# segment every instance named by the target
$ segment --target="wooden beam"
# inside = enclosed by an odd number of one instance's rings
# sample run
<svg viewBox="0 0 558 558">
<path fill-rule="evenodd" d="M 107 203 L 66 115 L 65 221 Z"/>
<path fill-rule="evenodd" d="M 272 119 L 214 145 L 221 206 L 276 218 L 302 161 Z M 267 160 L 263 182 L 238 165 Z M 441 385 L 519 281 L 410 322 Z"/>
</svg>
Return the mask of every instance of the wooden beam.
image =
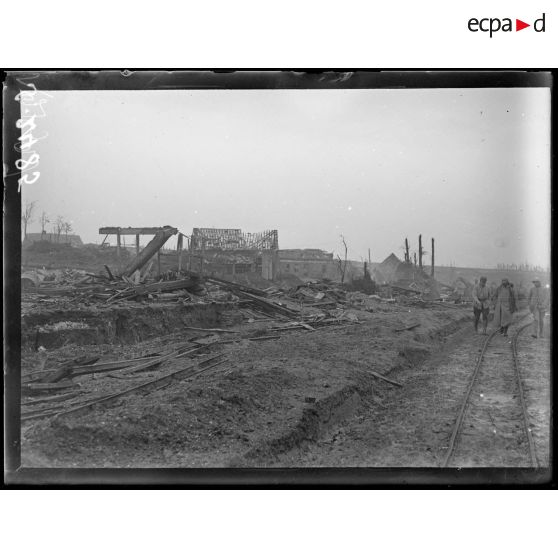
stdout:
<svg viewBox="0 0 558 558">
<path fill-rule="evenodd" d="M 178 271 L 179 273 L 182 269 L 182 256 L 183 242 L 183 238 L 184 238 L 182 233 L 179 233 L 177 240 L 177 265 Z"/>
<path fill-rule="evenodd" d="M 154 256 L 170 237 L 177 232 L 177 229 L 171 228 L 161 230 L 147 245 L 122 272 L 123 275 L 130 276 L 135 271 L 142 268 Z"/>
<path fill-rule="evenodd" d="M 145 227 L 135 228 L 127 227 L 129 228 L 117 227 L 103 227 L 99 229 L 99 234 L 116 234 L 120 233 L 122 235 L 154 235 L 160 232 L 172 229 L 174 232 L 171 234 L 176 234 L 178 231 L 178 229 L 171 227 Z"/>
<path fill-rule="evenodd" d="M 140 235 L 138 234 L 136 234 L 136 255 L 138 255 L 140 251 Z"/>
<path fill-rule="evenodd" d="M 367 372 L 378 378 L 384 381 L 397 386 L 399 387 L 403 387 L 404 386 L 400 383 L 390 379 L 380 374 L 373 371 L 369 371 Z"/>
</svg>

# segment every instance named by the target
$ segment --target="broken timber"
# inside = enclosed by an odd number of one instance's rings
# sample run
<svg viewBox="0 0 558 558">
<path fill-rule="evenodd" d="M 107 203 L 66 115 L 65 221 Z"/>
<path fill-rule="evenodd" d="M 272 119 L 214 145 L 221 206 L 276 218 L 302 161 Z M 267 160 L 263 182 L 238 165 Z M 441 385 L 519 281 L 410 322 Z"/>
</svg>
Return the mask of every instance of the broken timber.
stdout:
<svg viewBox="0 0 558 558">
<path fill-rule="evenodd" d="M 285 307 L 279 305 L 263 298 L 252 294 L 247 292 L 243 292 L 243 296 L 249 299 L 255 306 L 259 306 L 268 311 L 282 314 L 289 317 L 296 317 L 298 313 Z"/>
<path fill-rule="evenodd" d="M 384 381 L 397 386 L 399 387 L 403 387 L 403 384 L 400 383 L 390 379 L 376 372 L 370 371 L 369 372 L 370 374 Z"/>
<path fill-rule="evenodd" d="M 99 407 L 103 407 L 112 402 L 133 392 L 150 391 L 165 384 L 171 379 L 186 379 L 226 363 L 226 359 L 202 368 L 201 365 L 206 364 L 219 357 L 224 357 L 220 353 L 219 355 L 177 371 L 167 374 L 155 379 L 113 394 L 99 398 L 89 402 L 61 412 L 53 412 L 46 415 L 55 414 L 58 416 L 79 415 Z M 40 415 L 26 418 L 42 418 Z"/>
<path fill-rule="evenodd" d="M 147 264 L 152 257 L 156 255 L 169 238 L 179 231 L 175 228 L 165 228 L 156 234 L 155 236 L 147 245 L 143 250 L 139 252 L 129 265 L 123 270 L 123 275 L 130 275 Z"/>
<path fill-rule="evenodd" d="M 408 326 L 403 327 L 395 329 L 394 331 L 396 332 L 400 332 L 413 329 L 420 326 L 420 323 L 416 323 Z"/>
</svg>

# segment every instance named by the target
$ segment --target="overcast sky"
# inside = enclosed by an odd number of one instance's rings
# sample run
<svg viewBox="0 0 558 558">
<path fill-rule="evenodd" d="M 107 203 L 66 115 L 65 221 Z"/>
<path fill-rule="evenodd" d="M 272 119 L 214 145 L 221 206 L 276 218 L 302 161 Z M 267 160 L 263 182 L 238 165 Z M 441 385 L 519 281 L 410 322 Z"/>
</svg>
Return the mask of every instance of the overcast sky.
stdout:
<svg viewBox="0 0 558 558">
<path fill-rule="evenodd" d="M 405 235 L 415 250 L 420 232 L 429 250 L 432 235 L 437 241 L 437 263 L 465 266 L 492 266 L 499 262 L 550 265 L 550 93 L 548 89 L 440 89 L 430 90 L 93 91 L 51 92 L 37 127 L 40 180 L 23 191 L 24 201 L 37 200 L 37 212 L 66 216 L 85 242 L 100 242 L 99 226 L 174 226 L 189 235 L 193 227 L 239 228 L 247 232 L 278 228 L 280 248 L 317 248 L 337 252 L 342 250 L 340 235 L 345 235 L 351 259 L 366 258 L 370 247 L 373 261 L 381 261 L 392 251 L 401 257 Z M 38 219 L 30 225 L 29 232 L 40 232 Z"/>
</svg>

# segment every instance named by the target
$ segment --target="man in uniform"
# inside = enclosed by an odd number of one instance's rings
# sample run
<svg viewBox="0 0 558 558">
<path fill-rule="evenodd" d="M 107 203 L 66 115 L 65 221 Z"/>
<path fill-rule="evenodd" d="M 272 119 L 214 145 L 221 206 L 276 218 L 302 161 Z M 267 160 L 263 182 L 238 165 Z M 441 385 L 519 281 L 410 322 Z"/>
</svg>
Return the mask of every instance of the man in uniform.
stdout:
<svg viewBox="0 0 558 558">
<path fill-rule="evenodd" d="M 546 289 L 541 286 L 540 278 L 536 277 L 533 281 L 534 286 L 530 290 L 528 298 L 528 305 L 534 319 L 533 324 L 533 332 L 532 337 L 536 338 L 543 336 L 544 317 L 548 306 L 548 298 Z"/>
<path fill-rule="evenodd" d="M 489 313 L 490 299 L 490 291 L 487 285 L 487 277 L 481 277 L 479 283 L 474 286 L 472 293 L 474 317 L 474 324 L 475 332 L 478 332 L 478 326 L 481 315 L 483 319 L 483 334 L 486 334 Z"/>
<path fill-rule="evenodd" d="M 494 297 L 495 301 L 495 313 L 494 315 L 495 325 L 500 328 L 500 333 L 506 337 L 507 335 L 508 328 L 512 321 L 512 316 L 516 309 L 516 301 L 515 294 L 508 279 L 503 279 L 501 284 L 497 289 Z"/>
</svg>

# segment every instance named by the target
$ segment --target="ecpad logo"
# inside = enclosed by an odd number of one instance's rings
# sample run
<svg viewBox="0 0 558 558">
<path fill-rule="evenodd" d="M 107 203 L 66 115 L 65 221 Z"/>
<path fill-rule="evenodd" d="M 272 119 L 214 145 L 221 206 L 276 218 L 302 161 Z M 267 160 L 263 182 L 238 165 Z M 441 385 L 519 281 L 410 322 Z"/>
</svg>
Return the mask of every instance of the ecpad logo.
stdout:
<svg viewBox="0 0 558 558">
<path fill-rule="evenodd" d="M 468 29 L 472 32 L 488 32 L 491 39 L 495 32 L 513 32 L 512 18 L 484 18 L 480 19 L 472 18 L 468 22 Z M 535 32 L 545 32 L 545 13 L 543 13 L 541 17 L 535 20 L 532 27 Z M 531 26 L 532 25 L 519 19 L 515 19 L 515 32 L 520 31 Z"/>
</svg>

